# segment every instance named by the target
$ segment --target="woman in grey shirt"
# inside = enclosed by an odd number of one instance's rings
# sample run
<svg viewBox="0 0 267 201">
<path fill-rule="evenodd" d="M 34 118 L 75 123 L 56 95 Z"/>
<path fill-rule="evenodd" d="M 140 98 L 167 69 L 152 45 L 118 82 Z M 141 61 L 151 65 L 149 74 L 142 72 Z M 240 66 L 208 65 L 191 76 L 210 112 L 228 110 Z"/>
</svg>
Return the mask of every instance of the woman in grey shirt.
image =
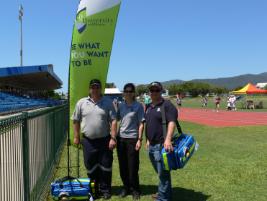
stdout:
<svg viewBox="0 0 267 201">
<path fill-rule="evenodd" d="M 124 86 L 124 99 L 126 100 L 118 105 L 118 119 L 120 122 L 117 146 L 119 164 L 120 170 L 120 174 L 123 184 L 123 188 L 120 194 L 120 197 L 124 197 L 131 193 L 134 200 L 139 200 L 140 198 L 139 177 L 138 173 L 139 169 L 139 151 L 141 147 L 142 143 L 142 138 L 144 126 L 143 127 L 144 113 L 144 108 L 140 103 L 135 100 L 135 87 L 133 83 L 129 83 Z"/>
</svg>

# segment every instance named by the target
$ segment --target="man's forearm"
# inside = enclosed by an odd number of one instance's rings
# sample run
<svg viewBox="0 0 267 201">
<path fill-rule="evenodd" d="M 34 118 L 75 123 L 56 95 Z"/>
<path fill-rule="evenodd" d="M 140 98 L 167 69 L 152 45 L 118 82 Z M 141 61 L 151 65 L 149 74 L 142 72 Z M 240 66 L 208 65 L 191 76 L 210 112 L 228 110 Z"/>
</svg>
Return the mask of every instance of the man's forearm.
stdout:
<svg viewBox="0 0 267 201">
<path fill-rule="evenodd" d="M 173 135 L 175 130 L 175 126 L 176 126 L 175 122 L 169 122 L 168 125 L 168 127 L 166 139 L 171 140 L 172 140 Z"/>
<path fill-rule="evenodd" d="M 80 134 L 80 123 L 78 122 L 74 122 L 73 127 L 74 125 L 74 136 L 75 138 L 79 138 Z"/>
<path fill-rule="evenodd" d="M 117 132 L 117 121 L 115 120 L 113 120 L 111 124 L 111 136 L 115 138 L 116 138 Z"/>
<path fill-rule="evenodd" d="M 139 133 L 138 138 L 141 139 L 142 139 L 144 127 L 144 124 L 142 123 L 140 123 L 139 128 Z"/>
</svg>

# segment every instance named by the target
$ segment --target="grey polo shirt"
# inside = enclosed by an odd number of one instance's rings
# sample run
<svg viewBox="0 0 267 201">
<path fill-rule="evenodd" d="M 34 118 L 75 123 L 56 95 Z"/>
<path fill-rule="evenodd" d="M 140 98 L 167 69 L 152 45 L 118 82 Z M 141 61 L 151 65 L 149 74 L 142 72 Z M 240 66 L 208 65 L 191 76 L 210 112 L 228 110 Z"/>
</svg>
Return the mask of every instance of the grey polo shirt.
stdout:
<svg viewBox="0 0 267 201">
<path fill-rule="evenodd" d="M 77 121 L 81 123 L 81 131 L 84 135 L 90 139 L 95 139 L 105 137 L 109 135 L 110 135 L 110 125 L 111 121 L 116 119 L 116 113 L 113 104 L 111 100 L 105 97 L 102 97 L 96 104 L 90 97 L 86 97 L 79 100 L 76 105 L 72 118 L 73 121 Z"/>
<path fill-rule="evenodd" d="M 123 138 L 138 138 L 138 132 L 140 123 L 144 120 L 144 109 L 142 105 L 138 102 L 136 100 L 132 105 L 128 105 L 124 102 L 120 103 L 118 107 L 118 119 L 121 120 L 120 125 L 119 132 L 119 136 Z"/>
</svg>

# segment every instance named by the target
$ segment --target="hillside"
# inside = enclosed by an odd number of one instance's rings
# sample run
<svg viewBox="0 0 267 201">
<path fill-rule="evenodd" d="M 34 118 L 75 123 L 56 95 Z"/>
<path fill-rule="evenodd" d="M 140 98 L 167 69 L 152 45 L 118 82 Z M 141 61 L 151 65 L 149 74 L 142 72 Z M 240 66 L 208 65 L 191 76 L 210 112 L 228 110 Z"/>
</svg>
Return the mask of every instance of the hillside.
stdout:
<svg viewBox="0 0 267 201">
<path fill-rule="evenodd" d="M 257 74 L 247 74 L 231 77 L 220 78 L 212 79 L 194 79 L 189 81 L 198 82 L 202 82 L 207 83 L 218 86 L 223 87 L 225 87 L 229 89 L 233 89 L 237 87 L 243 86 L 250 82 L 250 83 L 255 84 L 261 82 L 267 82 L 267 72 L 263 72 L 265 73 Z M 171 80 L 169 81 L 163 82 L 164 85 L 174 84 L 180 84 L 185 81 L 181 80 Z"/>
</svg>

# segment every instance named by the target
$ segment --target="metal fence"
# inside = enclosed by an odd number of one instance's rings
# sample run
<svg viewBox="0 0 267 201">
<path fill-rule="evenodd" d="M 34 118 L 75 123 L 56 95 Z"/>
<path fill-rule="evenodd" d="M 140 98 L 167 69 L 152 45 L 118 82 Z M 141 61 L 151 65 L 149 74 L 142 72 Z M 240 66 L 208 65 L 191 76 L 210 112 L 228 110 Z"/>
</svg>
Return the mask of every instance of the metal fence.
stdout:
<svg viewBox="0 0 267 201">
<path fill-rule="evenodd" d="M 67 131 L 68 117 L 68 110 L 66 105 L 65 105 L 34 112 L 27 112 L 4 119 L 0 120 L 0 200 L 7 201 L 39 201 L 45 186 L 58 157 L 58 153 L 62 144 L 64 143 Z"/>
</svg>

